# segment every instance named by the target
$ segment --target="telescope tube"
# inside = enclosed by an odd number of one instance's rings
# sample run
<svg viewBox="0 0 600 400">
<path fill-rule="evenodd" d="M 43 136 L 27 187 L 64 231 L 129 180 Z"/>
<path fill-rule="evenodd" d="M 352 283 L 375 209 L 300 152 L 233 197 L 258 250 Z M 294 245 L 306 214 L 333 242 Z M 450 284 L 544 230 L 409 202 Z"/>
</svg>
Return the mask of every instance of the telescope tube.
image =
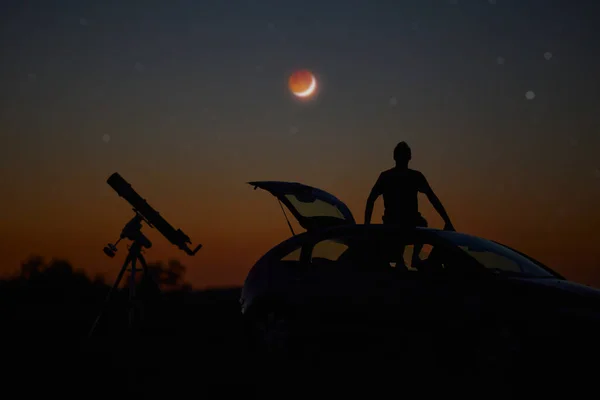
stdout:
<svg viewBox="0 0 600 400">
<path fill-rule="evenodd" d="M 192 253 L 186 244 L 191 242 L 189 237 L 183 233 L 180 229 L 176 230 L 152 207 L 139 195 L 125 179 L 115 172 L 107 179 L 107 183 L 116 191 L 118 195 L 128 201 L 134 208 L 138 212 L 153 226 L 160 232 L 174 245 L 190 254 Z"/>
</svg>

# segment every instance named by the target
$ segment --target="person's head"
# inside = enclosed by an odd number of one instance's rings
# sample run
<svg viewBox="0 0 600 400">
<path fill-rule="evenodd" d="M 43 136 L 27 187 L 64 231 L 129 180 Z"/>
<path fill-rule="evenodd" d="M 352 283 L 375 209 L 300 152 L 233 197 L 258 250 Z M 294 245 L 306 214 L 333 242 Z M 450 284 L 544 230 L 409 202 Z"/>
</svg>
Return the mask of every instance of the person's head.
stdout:
<svg viewBox="0 0 600 400">
<path fill-rule="evenodd" d="M 394 159 L 398 165 L 407 165 L 412 157 L 411 150 L 406 142 L 402 141 L 395 146 L 394 153 Z"/>
</svg>

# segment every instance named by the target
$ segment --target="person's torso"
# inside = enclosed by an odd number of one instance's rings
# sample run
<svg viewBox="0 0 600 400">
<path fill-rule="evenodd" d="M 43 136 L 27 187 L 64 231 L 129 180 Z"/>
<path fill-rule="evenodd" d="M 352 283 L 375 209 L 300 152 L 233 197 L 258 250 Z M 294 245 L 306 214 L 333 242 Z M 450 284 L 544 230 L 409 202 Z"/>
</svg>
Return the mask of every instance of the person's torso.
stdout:
<svg viewBox="0 0 600 400">
<path fill-rule="evenodd" d="M 393 168 L 382 173 L 382 194 L 384 202 L 384 219 L 389 220 L 411 220 L 419 216 L 418 205 L 418 194 L 421 181 L 421 174 L 417 171 L 410 169 Z"/>
</svg>

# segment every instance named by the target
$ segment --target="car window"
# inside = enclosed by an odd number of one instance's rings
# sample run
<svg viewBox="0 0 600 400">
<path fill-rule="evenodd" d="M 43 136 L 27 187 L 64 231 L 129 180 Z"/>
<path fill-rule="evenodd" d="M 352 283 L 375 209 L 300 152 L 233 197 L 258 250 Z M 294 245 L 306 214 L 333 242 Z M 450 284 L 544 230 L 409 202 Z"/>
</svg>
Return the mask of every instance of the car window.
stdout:
<svg viewBox="0 0 600 400">
<path fill-rule="evenodd" d="M 343 237 L 330 238 L 316 243 L 311 254 L 311 261 L 314 265 L 325 266 L 334 264 L 345 267 L 370 268 L 376 269 L 389 268 L 395 268 L 413 272 L 428 272 L 446 270 L 457 270 L 459 266 L 456 261 L 456 257 L 443 248 L 433 246 L 433 244 L 426 241 L 419 242 L 374 236 L 366 237 L 354 236 Z M 414 251 L 419 251 L 418 257 L 413 257 Z"/>
<path fill-rule="evenodd" d="M 318 259 L 316 258 L 332 261 L 337 261 L 339 258 L 349 247 L 347 244 L 337 241 L 333 240 L 324 240 L 317 243 L 313 248 L 311 255 L 311 260 Z"/>
<path fill-rule="evenodd" d="M 403 243 L 399 242 L 396 251 L 401 254 L 388 262 L 391 267 L 405 270 L 409 272 L 445 272 L 449 273 L 461 271 L 465 266 L 460 263 L 456 256 L 446 248 L 424 241 L 417 241 L 410 243 Z"/>
<path fill-rule="evenodd" d="M 550 272 L 538 265 L 533 261 L 506 247 L 492 241 L 464 234 L 441 232 L 440 235 L 455 245 L 486 268 L 494 272 L 534 277 L 555 277 Z"/>
<path fill-rule="evenodd" d="M 404 265 L 410 270 L 418 270 L 419 262 L 427 259 L 433 248 L 432 244 L 421 243 L 420 250 L 417 258 L 415 258 L 416 263 L 413 266 L 413 255 L 415 251 L 415 247 L 419 250 L 419 246 L 416 246 L 413 244 L 406 245 L 403 253 L 403 257 Z M 392 267 L 396 267 L 397 263 L 396 261 L 391 261 L 390 263 Z"/>
<path fill-rule="evenodd" d="M 334 205 L 320 199 L 310 199 L 310 201 L 303 201 L 303 199 L 294 194 L 288 194 L 284 196 L 300 214 L 305 217 L 335 217 L 343 220 L 344 217 L 341 211 Z"/>
<path fill-rule="evenodd" d="M 464 251 L 474 258 L 480 263 L 486 267 L 492 270 L 510 272 L 521 273 L 523 271 L 518 262 L 513 259 L 507 257 L 492 251 L 471 248 L 467 246 L 458 246 Z"/>
<path fill-rule="evenodd" d="M 281 258 L 282 261 L 300 261 L 301 251 L 301 247 L 299 247 Z"/>
</svg>

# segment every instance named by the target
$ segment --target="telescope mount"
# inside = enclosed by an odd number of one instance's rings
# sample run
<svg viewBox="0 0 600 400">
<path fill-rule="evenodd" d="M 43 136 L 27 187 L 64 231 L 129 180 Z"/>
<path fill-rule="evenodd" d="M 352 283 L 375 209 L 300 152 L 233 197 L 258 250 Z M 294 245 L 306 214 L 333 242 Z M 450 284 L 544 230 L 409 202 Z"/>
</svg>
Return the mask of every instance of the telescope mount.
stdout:
<svg viewBox="0 0 600 400">
<path fill-rule="evenodd" d="M 129 289 L 129 330 L 133 330 L 136 312 L 136 301 L 135 296 L 136 280 L 136 272 L 142 271 L 146 277 L 152 279 L 148 271 L 146 260 L 142 254 L 143 250 L 153 247 L 151 241 L 141 232 L 142 226 L 142 221 L 152 227 L 148 220 L 141 215 L 136 209 L 134 209 L 135 215 L 123 228 L 119 239 L 113 244 L 109 243 L 103 250 L 106 255 L 113 258 L 117 250 L 117 245 L 121 240 L 126 239 L 133 241 L 128 248 L 128 254 L 120 271 L 104 302 L 104 304 L 89 332 L 88 337 L 92 336 L 110 301 L 113 294 L 117 289 L 126 271 L 130 270 Z M 137 265 L 138 260 L 142 268 L 138 270 Z"/>
</svg>

